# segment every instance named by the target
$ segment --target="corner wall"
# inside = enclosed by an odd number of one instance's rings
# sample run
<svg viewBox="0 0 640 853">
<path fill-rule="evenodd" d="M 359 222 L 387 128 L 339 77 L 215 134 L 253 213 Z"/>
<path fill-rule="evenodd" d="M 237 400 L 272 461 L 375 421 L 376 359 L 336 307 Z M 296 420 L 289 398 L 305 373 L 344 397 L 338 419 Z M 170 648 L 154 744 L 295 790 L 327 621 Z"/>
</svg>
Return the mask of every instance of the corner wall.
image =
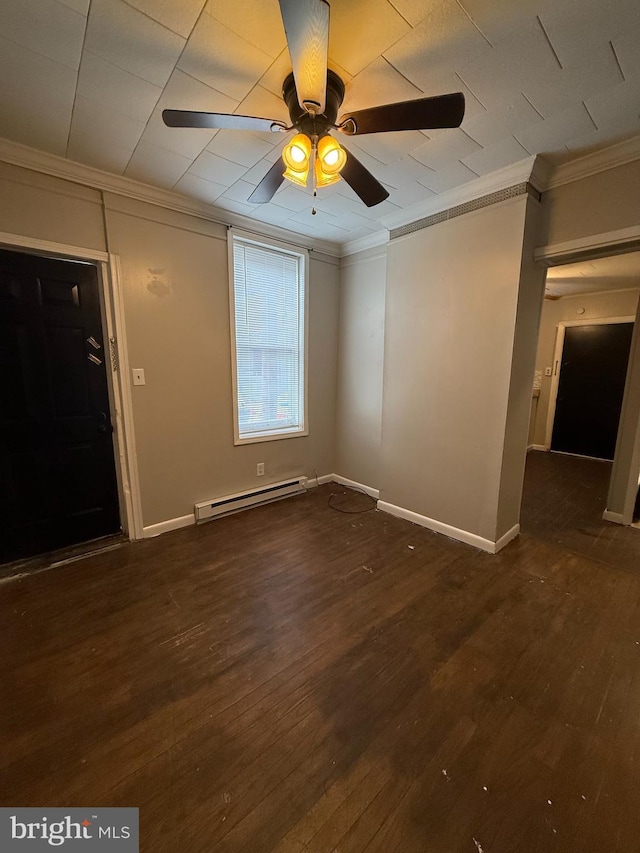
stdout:
<svg viewBox="0 0 640 853">
<path fill-rule="evenodd" d="M 382 416 L 383 368 L 386 275 L 386 246 L 373 249 L 343 258 L 340 269 L 340 301 L 338 347 L 338 370 L 336 435 L 337 439 L 336 470 L 341 476 L 375 489 L 379 489 Z"/>
<path fill-rule="evenodd" d="M 543 270 L 523 275 L 523 264 L 531 269 L 535 230 L 524 234 L 531 203 L 525 195 L 469 213 L 390 242 L 388 252 L 383 405 L 381 501 L 388 506 L 422 518 L 422 523 L 489 550 L 506 534 L 517 532 L 517 520 L 527 435 L 535 346 L 543 284 Z M 499 498 L 503 493 L 514 500 L 508 512 Z"/>
</svg>

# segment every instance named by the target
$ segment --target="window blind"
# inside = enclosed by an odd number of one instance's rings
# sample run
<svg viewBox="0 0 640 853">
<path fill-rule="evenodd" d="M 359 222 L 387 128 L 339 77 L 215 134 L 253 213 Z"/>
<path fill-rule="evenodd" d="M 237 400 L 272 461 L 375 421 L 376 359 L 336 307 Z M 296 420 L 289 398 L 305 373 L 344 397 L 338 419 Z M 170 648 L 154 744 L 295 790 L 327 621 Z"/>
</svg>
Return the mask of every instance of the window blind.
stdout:
<svg viewBox="0 0 640 853">
<path fill-rule="evenodd" d="M 233 237 L 233 270 L 237 412 L 237 433 L 240 440 L 302 432 L 304 428 L 304 264 L 302 255 L 256 244 Z"/>
</svg>

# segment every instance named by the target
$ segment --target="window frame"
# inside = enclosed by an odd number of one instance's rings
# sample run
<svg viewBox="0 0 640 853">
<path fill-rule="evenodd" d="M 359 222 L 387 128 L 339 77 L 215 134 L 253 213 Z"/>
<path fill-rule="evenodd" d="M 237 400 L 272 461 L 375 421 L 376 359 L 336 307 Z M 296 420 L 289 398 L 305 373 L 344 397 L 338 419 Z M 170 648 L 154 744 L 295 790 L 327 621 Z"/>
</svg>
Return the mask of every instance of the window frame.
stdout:
<svg viewBox="0 0 640 853">
<path fill-rule="evenodd" d="M 269 237 L 262 236 L 230 227 L 227 236 L 229 292 L 230 340 L 231 355 L 234 446 L 296 438 L 309 435 L 308 420 L 308 407 L 309 293 L 309 251 L 304 248 Z M 265 432 L 245 437 L 241 437 L 238 413 L 237 349 L 235 306 L 235 278 L 234 247 L 235 241 L 292 255 L 299 259 L 303 298 L 304 303 L 302 315 L 303 330 L 301 354 L 303 362 L 301 377 L 303 385 L 301 397 L 302 422 L 299 427 L 273 432 Z"/>
</svg>

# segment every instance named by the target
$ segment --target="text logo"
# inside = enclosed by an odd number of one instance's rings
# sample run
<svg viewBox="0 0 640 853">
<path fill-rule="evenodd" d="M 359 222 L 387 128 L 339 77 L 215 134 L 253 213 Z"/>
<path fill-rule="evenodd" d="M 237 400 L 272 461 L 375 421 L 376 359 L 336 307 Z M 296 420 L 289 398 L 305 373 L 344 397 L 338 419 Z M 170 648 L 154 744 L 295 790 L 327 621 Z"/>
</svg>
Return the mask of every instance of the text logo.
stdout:
<svg viewBox="0 0 640 853">
<path fill-rule="evenodd" d="M 132 808 L 66 809 L 46 808 L 0 808 L 0 853 L 27 853 L 55 849 L 74 852 L 97 850 L 105 853 L 139 853 L 138 808 Z"/>
</svg>

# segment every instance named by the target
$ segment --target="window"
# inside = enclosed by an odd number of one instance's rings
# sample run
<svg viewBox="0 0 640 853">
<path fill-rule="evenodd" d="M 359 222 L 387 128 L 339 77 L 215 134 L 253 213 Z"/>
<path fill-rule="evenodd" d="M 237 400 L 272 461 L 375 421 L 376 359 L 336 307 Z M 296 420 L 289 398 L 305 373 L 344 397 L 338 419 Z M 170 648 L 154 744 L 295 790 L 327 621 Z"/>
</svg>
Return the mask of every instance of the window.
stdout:
<svg viewBox="0 0 640 853">
<path fill-rule="evenodd" d="M 284 244 L 262 241 L 230 230 L 230 296 L 233 368 L 235 444 L 270 440 L 308 434 L 306 412 L 306 283 L 307 253 Z"/>
</svg>

